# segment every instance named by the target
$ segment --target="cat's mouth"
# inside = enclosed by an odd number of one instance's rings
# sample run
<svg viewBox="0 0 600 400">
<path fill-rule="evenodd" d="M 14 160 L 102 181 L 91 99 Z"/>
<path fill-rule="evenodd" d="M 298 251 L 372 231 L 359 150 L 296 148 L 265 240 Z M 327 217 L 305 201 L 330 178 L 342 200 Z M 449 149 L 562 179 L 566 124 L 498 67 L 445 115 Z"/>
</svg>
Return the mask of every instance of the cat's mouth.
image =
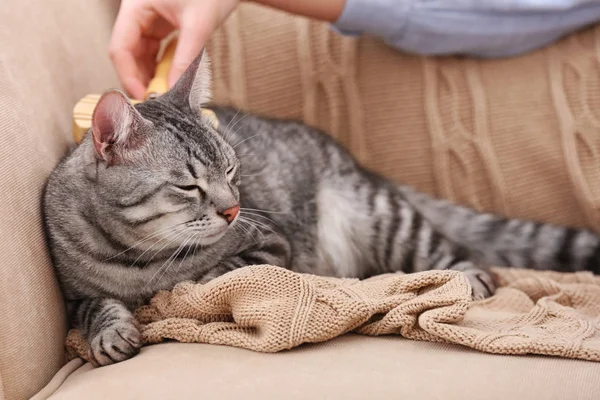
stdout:
<svg viewBox="0 0 600 400">
<path fill-rule="evenodd" d="M 219 232 L 210 234 L 204 236 L 203 239 L 208 239 L 208 240 L 217 238 L 223 235 L 227 229 L 227 227 Z"/>
<path fill-rule="evenodd" d="M 229 227 L 230 226 L 226 226 L 226 227 L 220 229 L 216 232 L 212 232 L 208 234 L 203 235 L 199 240 L 202 244 L 207 245 L 213 244 L 215 243 L 223 237 L 227 231 Z"/>
</svg>

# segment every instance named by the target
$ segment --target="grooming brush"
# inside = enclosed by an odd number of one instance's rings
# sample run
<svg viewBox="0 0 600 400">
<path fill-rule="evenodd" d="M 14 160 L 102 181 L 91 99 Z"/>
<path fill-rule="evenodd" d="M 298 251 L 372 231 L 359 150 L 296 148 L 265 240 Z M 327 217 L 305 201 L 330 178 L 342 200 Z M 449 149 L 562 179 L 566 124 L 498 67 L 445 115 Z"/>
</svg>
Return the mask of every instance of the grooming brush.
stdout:
<svg viewBox="0 0 600 400">
<path fill-rule="evenodd" d="M 149 83 L 144 98 L 146 100 L 157 97 L 164 93 L 168 90 L 167 78 L 177 43 L 176 39 L 172 39 L 165 48 L 155 70 L 155 75 Z M 73 135 L 75 142 L 79 143 L 83 138 L 87 131 L 91 128 L 93 111 L 97 103 L 101 96 L 100 94 L 88 94 L 77 102 L 73 109 Z M 212 111 L 203 109 L 202 113 L 209 118 L 215 127 L 218 125 L 216 117 Z M 134 99 L 130 99 L 133 105 L 142 102 Z"/>
</svg>

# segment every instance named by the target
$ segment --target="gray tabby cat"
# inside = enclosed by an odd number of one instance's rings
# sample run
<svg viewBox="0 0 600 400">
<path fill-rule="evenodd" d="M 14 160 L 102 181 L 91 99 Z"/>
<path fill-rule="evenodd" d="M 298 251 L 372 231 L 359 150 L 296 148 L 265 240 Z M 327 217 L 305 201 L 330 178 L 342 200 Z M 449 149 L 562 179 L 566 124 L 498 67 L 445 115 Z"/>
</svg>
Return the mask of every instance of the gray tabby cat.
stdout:
<svg viewBox="0 0 600 400">
<path fill-rule="evenodd" d="M 500 218 L 436 200 L 391 182 L 362 168 L 347 152 L 326 135 L 299 123 L 272 120 L 251 116 L 237 118 L 237 112 L 215 108 L 220 124 L 216 130 L 201 113 L 201 106 L 209 101 L 209 80 L 205 57 L 199 56 L 172 90 L 160 97 L 133 107 L 121 92 L 111 90 L 103 95 L 94 112 L 92 129 L 78 147 L 53 171 L 45 191 L 44 212 L 50 248 L 73 326 L 81 329 L 91 344 L 90 354 L 99 366 L 128 359 L 140 350 L 140 333 L 131 312 L 160 289 L 169 289 L 185 279 L 204 282 L 240 267 L 255 264 L 273 264 L 301 272 L 344 277 L 367 277 L 379 273 L 401 271 L 409 273 L 434 269 L 462 270 L 472 285 L 474 298 L 489 297 L 495 290 L 494 280 L 486 270 L 488 264 L 569 271 L 586 269 L 600 274 L 600 239 L 589 231 Z"/>
</svg>

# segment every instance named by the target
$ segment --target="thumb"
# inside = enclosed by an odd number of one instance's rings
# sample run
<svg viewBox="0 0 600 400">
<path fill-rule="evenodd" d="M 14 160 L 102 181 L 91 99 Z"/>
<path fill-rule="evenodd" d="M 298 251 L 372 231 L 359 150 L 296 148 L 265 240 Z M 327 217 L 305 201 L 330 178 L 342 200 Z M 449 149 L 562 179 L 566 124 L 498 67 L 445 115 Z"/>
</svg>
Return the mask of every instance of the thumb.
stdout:
<svg viewBox="0 0 600 400">
<path fill-rule="evenodd" d="M 182 75 L 192 62 L 200 53 L 214 29 L 216 24 L 208 21 L 203 21 L 199 19 L 194 19 L 182 24 L 179 35 L 176 49 L 169 73 L 168 78 L 168 84 L 171 88 Z"/>
</svg>

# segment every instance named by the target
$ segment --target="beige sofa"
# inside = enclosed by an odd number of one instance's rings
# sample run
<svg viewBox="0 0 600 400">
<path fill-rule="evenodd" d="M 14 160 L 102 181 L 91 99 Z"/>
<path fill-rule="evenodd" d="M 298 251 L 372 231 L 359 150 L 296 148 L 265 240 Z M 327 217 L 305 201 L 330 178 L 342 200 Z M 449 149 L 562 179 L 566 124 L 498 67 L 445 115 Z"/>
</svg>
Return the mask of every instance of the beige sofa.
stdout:
<svg viewBox="0 0 600 400">
<path fill-rule="evenodd" d="M 76 360 L 66 364 L 63 345 L 67 328 L 63 304 L 45 246 L 40 219 L 40 197 L 45 179 L 71 142 L 71 107 L 80 96 L 118 85 L 106 49 L 118 2 L 103 0 L 47 2 L 4 0 L 0 5 L 0 395 L 0 399 L 47 398 L 56 399 L 153 398 L 396 399 L 402 398 L 429 399 L 600 399 L 600 366 L 596 363 L 547 357 L 488 355 L 456 346 L 412 341 L 395 337 L 369 338 L 352 335 L 282 353 L 262 354 L 228 347 L 172 343 L 145 347 L 135 359 L 97 370 Z M 600 204 L 600 30 L 593 28 L 536 53 L 510 60 L 482 61 L 455 58 L 429 59 L 403 55 L 370 38 L 339 38 L 328 27 L 245 4 L 211 41 L 215 86 L 215 101 L 270 115 L 298 118 L 327 130 L 372 168 L 399 181 L 409 182 L 421 190 L 481 209 L 519 217 L 598 228 Z"/>
</svg>

